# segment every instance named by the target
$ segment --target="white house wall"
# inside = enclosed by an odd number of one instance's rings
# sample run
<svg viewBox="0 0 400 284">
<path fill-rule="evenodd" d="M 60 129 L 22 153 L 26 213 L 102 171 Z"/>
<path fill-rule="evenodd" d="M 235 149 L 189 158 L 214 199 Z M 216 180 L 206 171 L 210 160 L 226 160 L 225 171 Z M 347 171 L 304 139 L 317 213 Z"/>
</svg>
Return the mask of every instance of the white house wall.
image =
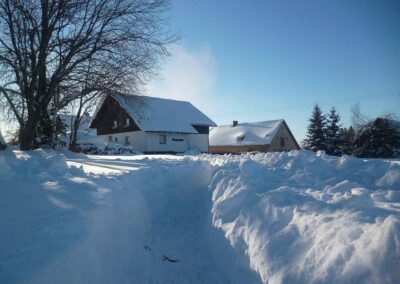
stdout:
<svg viewBox="0 0 400 284">
<path fill-rule="evenodd" d="M 125 145 L 125 137 L 129 137 L 128 139 L 130 143 L 129 145 L 142 152 L 184 152 L 189 150 L 196 149 L 202 152 L 208 152 L 208 134 L 186 134 L 182 133 L 160 132 L 153 132 L 136 131 L 132 132 L 128 132 L 97 136 L 107 143 L 116 143 Z M 166 135 L 166 144 L 160 144 L 160 135 Z M 110 142 L 109 137 L 111 137 L 112 142 Z"/>
<path fill-rule="evenodd" d="M 208 152 L 208 134 L 194 134 L 174 133 L 168 132 L 162 133 L 152 132 L 148 132 L 146 136 L 146 144 L 147 152 L 184 152 L 189 150 L 196 149 L 202 152 Z M 166 135 L 166 144 L 160 144 L 160 135 Z M 181 140 L 183 141 L 176 141 Z"/>
<path fill-rule="evenodd" d="M 126 137 L 128 137 L 129 142 L 129 146 L 135 147 L 134 148 L 139 151 L 144 152 L 146 151 L 146 132 L 142 131 L 132 131 L 134 132 L 114 133 L 116 134 L 101 135 L 97 136 L 100 137 L 106 143 L 111 144 L 115 144 L 115 143 L 123 145 L 126 145 L 125 142 Z M 109 137 L 111 137 L 112 142 L 110 142 Z M 117 137 L 117 142 L 116 140 Z"/>
</svg>

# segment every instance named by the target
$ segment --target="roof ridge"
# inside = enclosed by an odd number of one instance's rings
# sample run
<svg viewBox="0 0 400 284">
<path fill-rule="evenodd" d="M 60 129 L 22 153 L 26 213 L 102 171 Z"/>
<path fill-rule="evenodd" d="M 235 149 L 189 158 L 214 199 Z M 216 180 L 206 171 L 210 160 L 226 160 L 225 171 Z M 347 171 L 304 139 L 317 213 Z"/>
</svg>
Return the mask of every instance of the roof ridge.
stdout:
<svg viewBox="0 0 400 284">
<path fill-rule="evenodd" d="M 283 119 L 275 119 L 273 120 L 269 120 L 253 122 L 240 122 L 234 127 L 240 126 L 244 124 L 256 125 L 257 123 L 272 122 L 281 122 L 285 120 Z M 218 127 L 232 126 L 232 124 L 225 124 L 223 125 L 218 125 Z M 262 125 L 258 125 L 256 126 L 260 126 Z"/>
<path fill-rule="evenodd" d="M 136 97 L 137 98 L 146 98 L 160 100 L 165 100 L 172 101 L 183 102 L 188 103 L 194 105 L 190 102 L 185 100 L 182 100 L 167 98 L 158 97 L 146 95 L 138 95 L 130 94 L 118 93 L 109 94 L 112 96 L 119 96 L 123 98 L 128 98 L 128 99 Z"/>
</svg>

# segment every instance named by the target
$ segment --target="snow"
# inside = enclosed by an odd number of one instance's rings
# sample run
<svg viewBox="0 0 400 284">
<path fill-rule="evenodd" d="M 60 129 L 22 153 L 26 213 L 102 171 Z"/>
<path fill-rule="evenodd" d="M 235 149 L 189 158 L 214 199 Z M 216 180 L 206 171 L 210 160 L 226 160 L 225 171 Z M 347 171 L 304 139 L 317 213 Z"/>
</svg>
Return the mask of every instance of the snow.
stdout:
<svg viewBox="0 0 400 284">
<path fill-rule="evenodd" d="M 58 115 L 63 122 L 66 126 L 67 131 L 71 131 L 75 121 L 76 116 L 75 115 L 65 114 L 60 114 L 62 113 L 58 114 Z M 92 118 L 93 117 L 87 116 L 83 116 L 81 119 L 80 125 L 79 128 L 80 131 L 93 132 L 95 133 L 97 131 L 94 129 L 90 129 L 90 125 Z"/>
<path fill-rule="evenodd" d="M 0 276 L 0 283 L 381 283 L 396 283 L 400 277 L 400 162 L 384 160 L 364 160 L 346 156 L 338 158 L 306 151 L 218 156 L 214 155 L 168 156 L 88 156 L 81 154 L 40 150 L 25 152 L 9 149 L 0 153 Z"/>
<path fill-rule="evenodd" d="M 90 129 L 90 125 L 92 118 L 89 116 L 83 116 L 77 134 L 77 139 L 78 143 L 87 143 L 100 144 L 104 147 L 104 141 L 98 137 L 97 138 L 97 133 L 96 129 Z M 61 114 L 57 114 L 66 126 L 66 135 L 61 137 L 62 140 L 68 144 L 69 143 L 70 135 L 75 119 L 75 115 Z"/>
<path fill-rule="evenodd" d="M 263 145 L 270 144 L 275 135 L 283 121 L 284 120 L 272 120 L 270 121 L 257 122 L 249 123 L 240 123 L 236 126 L 230 125 L 219 126 L 213 129 L 210 133 L 210 138 L 209 142 L 210 146 L 227 146 L 250 145 Z"/>
<path fill-rule="evenodd" d="M 308 152 L 296 151 L 296 152 L 259 155 L 250 159 L 241 159 L 229 167 L 229 171 L 222 169 L 216 173 L 211 184 L 213 191 L 213 222 L 215 226 L 222 229 L 233 247 L 249 256 L 251 268 L 258 272 L 263 282 L 276 283 L 379 283 L 385 281 L 395 283 L 399 278 L 398 268 L 400 257 L 400 198 L 399 194 L 400 184 L 398 165 L 382 161 L 364 161 L 351 157 L 334 158 L 320 154 L 316 156 Z"/>
<path fill-rule="evenodd" d="M 189 102 L 145 96 L 127 96 L 117 94 L 112 96 L 128 113 L 138 125 L 141 130 L 146 131 L 162 131 L 188 133 L 198 133 L 196 129 L 191 126 L 193 125 L 210 126 L 216 126 L 216 124 L 204 114 Z"/>
</svg>

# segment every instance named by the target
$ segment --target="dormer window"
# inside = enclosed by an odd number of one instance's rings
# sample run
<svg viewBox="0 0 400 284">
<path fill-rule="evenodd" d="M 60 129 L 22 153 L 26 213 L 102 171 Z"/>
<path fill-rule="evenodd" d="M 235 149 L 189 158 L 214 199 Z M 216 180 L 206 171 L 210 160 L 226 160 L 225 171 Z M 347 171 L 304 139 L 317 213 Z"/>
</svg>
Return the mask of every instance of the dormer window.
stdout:
<svg viewBox="0 0 400 284">
<path fill-rule="evenodd" d="M 117 122 L 118 121 L 114 120 L 113 125 L 113 129 L 116 129 L 118 125 L 117 126 Z"/>
<path fill-rule="evenodd" d="M 243 135 L 239 135 L 241 136 L 237 136 L 237 141 L 239 141 L 239 142 L 244 140 L 245 136 Z"/>
</svg>

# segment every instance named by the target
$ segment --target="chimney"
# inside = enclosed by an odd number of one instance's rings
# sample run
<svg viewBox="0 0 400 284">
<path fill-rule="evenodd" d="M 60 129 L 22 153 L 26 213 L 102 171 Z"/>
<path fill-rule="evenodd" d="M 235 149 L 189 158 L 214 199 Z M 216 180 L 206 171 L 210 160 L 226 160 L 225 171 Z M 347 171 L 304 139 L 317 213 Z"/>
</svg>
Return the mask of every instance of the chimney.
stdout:
<svg viewBox="0 0 400 284">
<path fill-rule="evenodd" d="M 236 127 L 238 125 L 238 121 L 234 120 L 232 124 L 233 127 Z"/>
</svg>

